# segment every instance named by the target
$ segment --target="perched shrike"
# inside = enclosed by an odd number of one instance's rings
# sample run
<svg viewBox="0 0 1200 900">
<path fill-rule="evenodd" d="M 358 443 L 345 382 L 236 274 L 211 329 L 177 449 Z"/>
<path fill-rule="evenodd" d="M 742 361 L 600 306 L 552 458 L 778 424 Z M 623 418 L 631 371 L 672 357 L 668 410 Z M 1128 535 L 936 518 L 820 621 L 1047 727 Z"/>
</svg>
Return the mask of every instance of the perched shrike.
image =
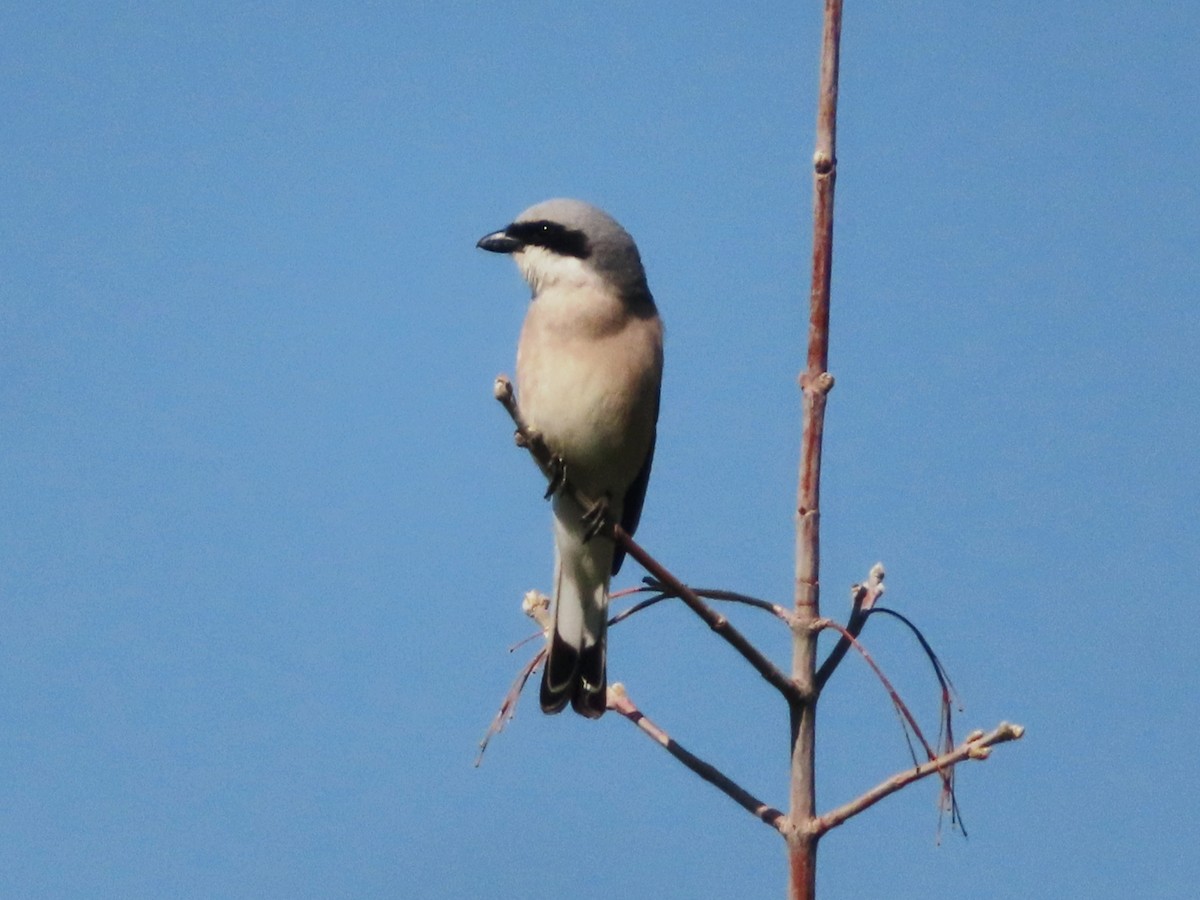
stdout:
<svg viewBox="0 0 1200 900">
<path fill-rule="evenodd" d="M 524 418 L 562 463 L 566 480 L 591 500 L 606 504 L 611 517 L 632 535 L 639 521 L 654 452 L 663 358 L 662 328 L 634 240 L 616 221 L 599 209 L 577 200 L 555 199 L 533 206 L 502 230 L 483 237 L 476 246 L 488 251 L 512 255 L 532 291 L 532 300 L 522 328 L 517 354 L 518 401 Z M 606 631 L 609 581 L 619 571 L 624 555 L 608 537 L 589 538 L 584 508 L 560 492 L 553 501 L 556 554 L 552 635 L 540 690 L 541 709 L 549 714 L 561 711 L 569 701 L 577 712 L 593 719 L 606 709 Z"/>
</svg>

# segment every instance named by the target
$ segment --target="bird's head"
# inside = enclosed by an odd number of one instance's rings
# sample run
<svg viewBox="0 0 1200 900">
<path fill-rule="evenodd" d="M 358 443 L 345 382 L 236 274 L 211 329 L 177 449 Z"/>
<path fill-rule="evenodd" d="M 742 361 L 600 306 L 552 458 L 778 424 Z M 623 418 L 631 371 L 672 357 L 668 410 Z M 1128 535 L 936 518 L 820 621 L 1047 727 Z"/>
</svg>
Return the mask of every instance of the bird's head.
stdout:
<svg viewBox="0 0 1200 900">
<path fill-rule="evenodd" d="M 648 295 L 645 275 L 636 245 L 628 233 L 607 213 L 582 201 L 567 199 L 552 199 L 529 208 L 503 229 L 484 236 L 476 243 L 480 249 L 511 255 L 536 296 L 541 290 L 562 285 L 616 290 L 622 297 L 631 298 Z"/>
</svg>

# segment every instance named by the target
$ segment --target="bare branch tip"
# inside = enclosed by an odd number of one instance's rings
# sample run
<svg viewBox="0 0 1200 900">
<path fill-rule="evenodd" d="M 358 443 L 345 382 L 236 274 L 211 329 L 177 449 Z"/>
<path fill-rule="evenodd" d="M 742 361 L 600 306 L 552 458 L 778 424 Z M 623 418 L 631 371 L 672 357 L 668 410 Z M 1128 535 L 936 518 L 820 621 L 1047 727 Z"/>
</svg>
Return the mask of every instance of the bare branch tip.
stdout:
<svg viewBox="0 0 1200 900">
<path fill-rule="evenodd" d="M 550 612 L 550 597 L 535 590 L 530 590 L 524 596 L 522 602 L 522 611 L 536 622 L 543 632 L 548 632 L 551 624 Z"/>
<path fill-rule="evenodd" d="M 868 609 L 885 593 L 884 580 L 886 573 L 882 563 L 877 563 L 869 570 L 867 582 L 863 583 L 855 583 L 851 585 L 850 590 L 852 601 L 856 603 L 866 601 L 870 594 L 870 602 L 864 607 Z"/>
<path fill-rule="evenodd" d="M 501 374 L 494 379 L 493 392 L 495 399 L 505 404 L 512 399 L 513 393 L 513 388 L 510 380 L 507 375 Z"/>
</svg>

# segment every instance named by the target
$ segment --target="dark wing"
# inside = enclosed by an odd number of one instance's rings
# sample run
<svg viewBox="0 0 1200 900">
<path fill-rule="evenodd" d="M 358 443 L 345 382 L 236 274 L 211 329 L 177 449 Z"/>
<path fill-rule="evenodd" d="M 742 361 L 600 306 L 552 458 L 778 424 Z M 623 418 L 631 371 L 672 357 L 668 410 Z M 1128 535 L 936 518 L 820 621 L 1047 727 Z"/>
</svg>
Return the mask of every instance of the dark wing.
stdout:
<svg viewBox="0 0 1200 900">
<path fill-rule="evenodd" d="M 638 525 L 646 494 L 653 460 L 656 440 L 656 428 L 651 436 L 649 448 L 641 469 L 625 494 L 622 516 L 620 526 L 630 535 L 634 534 Z M 619 545 L 615 548 L 611 573 L 614 577 L 619 571 L 625 557 L 625 550 Z"/>
</svg>

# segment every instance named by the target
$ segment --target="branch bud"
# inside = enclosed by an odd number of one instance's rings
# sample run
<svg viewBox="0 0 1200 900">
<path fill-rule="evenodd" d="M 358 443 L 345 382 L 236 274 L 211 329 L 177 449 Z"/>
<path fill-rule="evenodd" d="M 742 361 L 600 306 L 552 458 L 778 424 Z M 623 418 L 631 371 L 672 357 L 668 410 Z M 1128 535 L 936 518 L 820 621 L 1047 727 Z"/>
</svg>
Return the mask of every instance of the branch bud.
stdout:
<svg viewBox="0 0 1200 900">
<path fill-rule="evenodd" d="M 551 627 L 551 620 L 549 612 L 550 604 L 550 597 L 532 589 L 525 594 L 522 603 L 522 611 L 536 622 L 544 633 L 548 633 Z"/>
</svg>

